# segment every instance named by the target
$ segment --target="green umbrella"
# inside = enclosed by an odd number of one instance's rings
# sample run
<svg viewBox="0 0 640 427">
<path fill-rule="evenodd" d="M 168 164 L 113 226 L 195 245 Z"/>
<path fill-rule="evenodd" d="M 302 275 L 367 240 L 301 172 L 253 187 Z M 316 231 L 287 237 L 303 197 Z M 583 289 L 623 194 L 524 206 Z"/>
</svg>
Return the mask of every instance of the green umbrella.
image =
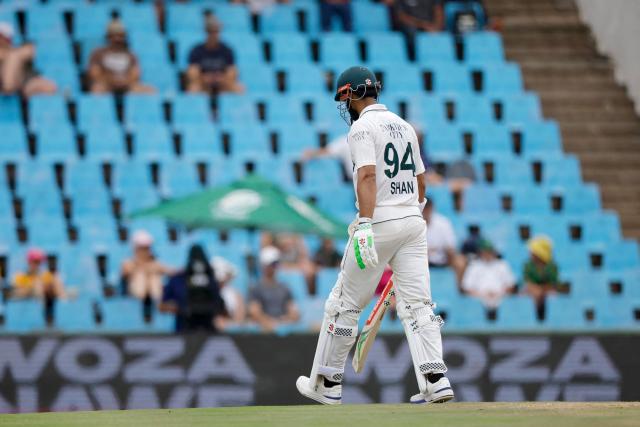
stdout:
<svg viewBox="0 0 640 427">
<path fill-rule="evenodd" d="M 253 175 L 227 186 L 209 189 L 189 196 L 163 202 L 156 206 L 133 213 L 131 217 L 158 216 L 193 229 L 198 228 L 232 229 L 241 228 L 252 228 L 277 232 L 292 232 L 318 235 L 327 237 L 344 238 L 347 232 L 346 225 L 323 213 L 313 206 L 299 198 L 286 193 L 274 184 L 258 176 Z"/>
</svg>

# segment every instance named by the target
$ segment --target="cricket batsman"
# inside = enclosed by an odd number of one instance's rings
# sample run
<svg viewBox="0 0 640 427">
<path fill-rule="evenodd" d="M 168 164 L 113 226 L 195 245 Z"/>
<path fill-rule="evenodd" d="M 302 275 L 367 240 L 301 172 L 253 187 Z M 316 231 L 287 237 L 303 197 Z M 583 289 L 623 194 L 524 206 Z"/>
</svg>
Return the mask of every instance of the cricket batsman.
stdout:
<svg viewBox="0 0 640 427">
<path fill-rule="evenodd" d="M 409 124 L 378 102 L 380 85 L 373 72 L 364 67 L 356 66 L 345 70 L 338 78 L 335 98 L 341 115 L 351 127 L 347 139 L 354 167 L 353 180 L 357 198 L 358 216 L 349 228 L 349 241 L 346 248 L 337 280 L 325 304 L 325 311 L 310 377 L 300 376 L 295 384 L 301 394 L 323 404 L 341 404 L 342 382 L 347 356 L 357 337 L 358 321 L 363 309 L 370 302 L 385 265 L 389 264 L 393 271 L 398 314 L 402 322 L 409 345 L 420 392 L 411 398 L 412 403 L 433 403 L 450 401 L 455 395 L 444 373 L 448 370 L 443 360 L 440 327 L 444 321 L 433 313 L 434 305 L 431 298 L 427 253 L 426 224 L 422 217 L 422 210 L 425 205 L 425 169 L 421 159 L 416 133 Z"/>
</svg>

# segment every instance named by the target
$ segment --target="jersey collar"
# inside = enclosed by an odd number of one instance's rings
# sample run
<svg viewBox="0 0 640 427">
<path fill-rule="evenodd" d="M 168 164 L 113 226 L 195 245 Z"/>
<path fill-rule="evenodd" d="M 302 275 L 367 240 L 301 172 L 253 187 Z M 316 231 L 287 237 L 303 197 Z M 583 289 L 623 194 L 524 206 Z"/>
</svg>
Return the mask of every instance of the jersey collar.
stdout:
<svg viewBox="0 0 640 427">
<path fill-rule="evenodd" d="M 359 118 L 363 116 L 366 112 L 373 111 L 387 111 L 387 107 L 383 104 L 376 103 L 368 106 L 363 109 L 360 113 Z"/>
</svg>

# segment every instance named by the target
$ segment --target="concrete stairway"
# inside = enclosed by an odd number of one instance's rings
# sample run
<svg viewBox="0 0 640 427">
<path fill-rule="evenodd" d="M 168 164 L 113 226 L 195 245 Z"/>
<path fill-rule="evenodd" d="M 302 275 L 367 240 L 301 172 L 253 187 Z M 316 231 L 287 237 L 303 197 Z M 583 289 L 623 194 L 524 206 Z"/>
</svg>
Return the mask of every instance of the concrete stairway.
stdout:
<svg viewBox="0 0 640 427">
<path fill-rule="evenodd" d="M 507 58 L 521 64 L 526 88 L 537 92 L 541 98 L 545 117 L 557 120 L 561 128 L 565 152 L 575 153 L 580 158 L 584 180 L 599 183 L 605 208 L 617 211 L 621 218 L 625 237 L 640 239 L 640 119 L 635 115 L 632 105 L 623 88 L 614 81 L 612 63 L 598 53 L 588 27 L 580 22 L 576 5 L 570 0 L 484 0 L 490 16 L 502 20 L 503 26 L 502 32 Z"/>
</svg>

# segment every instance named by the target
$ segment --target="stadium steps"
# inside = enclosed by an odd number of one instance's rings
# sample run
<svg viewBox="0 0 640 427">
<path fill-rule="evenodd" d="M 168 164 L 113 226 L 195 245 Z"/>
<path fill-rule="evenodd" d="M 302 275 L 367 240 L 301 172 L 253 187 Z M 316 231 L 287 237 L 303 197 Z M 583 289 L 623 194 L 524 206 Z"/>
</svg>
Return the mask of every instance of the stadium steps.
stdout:
<svg viewBox="0 0 640 427">
<path fill-rule="evenodd" d="M 604 208 L 616 210 L 620 214 L 624 236 L 640 239 L 640 192 L 633 188 L 640 178 L 640 122 L 624 89 L 615 82 L 613 66 L 609 59 L 598 53 L 589 28 L 580 21 L 574 0 L 486 0 L 489 16 L 500 21 L 507 59 L 519 62 L 522 70 L 526 88 L 539 94 L 545 116 L 559 120 L 565 150 L 580 156 L 584 180 L 598 183 L 601 189 Z"/>
</svg>

